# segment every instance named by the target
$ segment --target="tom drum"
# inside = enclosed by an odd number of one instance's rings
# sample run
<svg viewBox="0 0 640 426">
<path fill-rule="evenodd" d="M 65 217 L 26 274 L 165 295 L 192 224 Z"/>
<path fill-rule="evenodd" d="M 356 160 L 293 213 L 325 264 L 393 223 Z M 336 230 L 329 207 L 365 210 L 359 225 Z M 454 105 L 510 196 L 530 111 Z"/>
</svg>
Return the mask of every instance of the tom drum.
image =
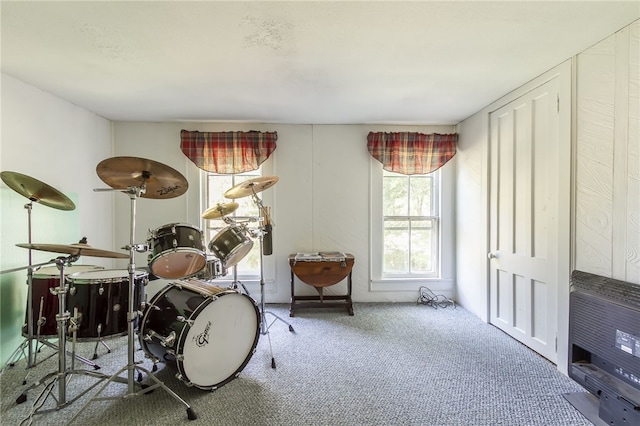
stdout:
<svg viewBox="0 0 640 426">
<path fill-rule="evenodd" d="M 203 237 L 200 230 L 188 224 L 172 223 L 158 228 L 150 233 L 148 240 L 150 244 L 150 252 L 148 262 L 151 272 L 158 277 L 169 279 L 178 279 L 193 276 L 202 270 L 206 263 L 206 256 Z"/>
<path fill-rule="evenodd" d="M 248 238 L 242 227 L 236 226 L 229 226 L 219 231 L 210 242 L 208 248 L 222 261 L 224 268 L 229 268 L 235 265 L 239 262 L 246 256 L 253 246 L 253 241 Z"/>
</svg>

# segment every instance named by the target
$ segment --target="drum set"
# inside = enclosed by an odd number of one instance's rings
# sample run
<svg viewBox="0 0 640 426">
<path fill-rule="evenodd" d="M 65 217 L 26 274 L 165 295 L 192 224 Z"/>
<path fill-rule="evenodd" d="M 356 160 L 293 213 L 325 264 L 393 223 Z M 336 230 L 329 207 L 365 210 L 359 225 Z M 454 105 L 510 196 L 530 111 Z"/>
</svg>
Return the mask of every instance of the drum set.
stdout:
<svg viewBox="0 0 640 426">
<path fill-rule="evenodd" d="M 29 243 L 16 245 L 30 250 L 28 266 L 1 271 L 2 274 L 26 269 L 28 289 L 23 335 L 25 340 L 10 358 L 9 366 L 26 350 L 27 366 L 33 368 L 40 345 L 46 345 L 58 350 L 58 368 L 26 390 L 46 384 L 35 405 L 41 406 L 57 384 L 56 410 L 69 404 L 102 382 L 106 381 L 90 401 L 115 398 L 99 396 L 110 382 L 127 383 L 127 396 L 140 395 L 160 387 L 185 406 L 189 420 L 197 418 L 191 406 L 136 361 L 134 356 L 136 337 L 146 356 L 152 360 L 154 373 L 160 361 L 177 370 L 176 375 L 184 384 L 206 390 L 214 390 L 234 379 L 251 359 L 261 334 L 268 334 L 267 313 L 291 326 L 281 318 L 265 310 L 264 299 L 263 255 L 271 254 L 271 221 L 269 209 L 263 206 L 257 194 L 273 186 L 279 179 L 274 176 L 251 179 L 229 189 L 224 195 L 232 200 L 250 195 L 260 211 L 256 230 L 229 216 L 239 207 L 237 202 L 219 203 L 203 212 L 202 219 L 222 219 L 227 226 L 215 235 L 206 248 L 199 228 L 183 223 L 172 223 L 149 231 L 146 243 L 138 244 L 134 241 L 136 221 L 136 205 L 139 198 L 167 199 L 182 195 L 189 188 L 186 179 L 174 169 L 152 160 L 134 157 L 114 157 L 102 161 L 96 168 L 97 175 L 111 188 L 98 188 L 93 191 L 119 191 L 130 197 L 130 242 L 124 248 L 128 254 L 93 248 L 87 244 L 86 238 L 75 244 L 33 244 L 31 233 L 31 212 L 33 202 L 61 210 L 73 210 L 76 206 L 65 195 L 37 179 L 14 172 L 1 172 L 0 176 L 7 186 L 30 200 L 25 207 L 28 212 Z M 66 368 L 67 354 L 98 370 L 98 365 L 75 354 L 75 343 L 84 341 L 95 342 L 94 359 L 98 357 L 97 350 L 99 343 L 111 351 L 103 339 L 127 335 L 128 360 L 125 366 L 109 377 L 96 371 Z M 253 238 L 260 241 L 260 307 L 237 278 L 237 265 L 253 247 Z M 73 374 L 89 375 L 100 380 L 73 400 L 67 401 L 66 379 Z M 109 269 L 88 265 L 73 265 L 81 256 L 129 259 L 127 270 Z M 145 292 L 150 276 L 173 280 L 147 302 Z M 33 264 L 32 250 L 67 254 L 43 263 Z M 234 282 L 227 288 L 215 285 L 214 280 L 227 274 L 229 267 L 234 271 Z M 148 252 L 148 271 L 135 268 L 135 253 Z M 142 372 L 154 381 L 153 385 L 142 385 Z M 15 402 L 26 402 L 26 391 Z M 67 339 L 73 342 L 72 352 L 67 350 Z M 273 369 L 275 363 L 269 338 Z M 57 338 L 57 346 L 48 341 Z M 208 258 L 207 247 L 213 256 Z M 126 372 L 126 379 L 119 375 Z"/>
</svg>

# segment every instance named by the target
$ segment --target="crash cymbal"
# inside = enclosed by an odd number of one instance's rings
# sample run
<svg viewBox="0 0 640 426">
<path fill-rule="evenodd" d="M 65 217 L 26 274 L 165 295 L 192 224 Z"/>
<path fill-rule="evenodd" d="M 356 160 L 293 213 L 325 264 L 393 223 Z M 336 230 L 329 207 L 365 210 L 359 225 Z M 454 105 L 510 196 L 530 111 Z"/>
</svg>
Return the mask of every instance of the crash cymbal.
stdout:
<svg viewBox="0 0 640 426">
<path fill-rule="evenodd" d="M 203 212 L 201 216 L 204 219 L 217 219 L 225 216 L 234 212 L 239 206 L 239 204 L 235 202 L 229 203 L 219 203 L 215 206 L 208 209 Z"/>
<path fill-rule="evenodd" d="M 248 180 L 234 186 L 225 192 L 224 195 L 226 198 L 235 199 L 240 198 L 263 191 L 271 187 L 277 183 L 279 179 L 277 176 L 268 176 L 264 177 L 260 177 Z"/>
<path fill-rule="evenodd" d="M 121 253 L 104 250 L 93 248 L 87 244 L 79 243 L 69 245 L 53 244 L 33 244 L 24 243 L 15 245 L 19 247 L 41 251 L 60 253 L 64 253 L 77 256 L 101 257 L 108 258 L 128 258 L 130 255 Z"/>
<path fill-rule="evenodd" d="M 164 199 L 178 197 L 188 190 L 188 183 L 185 177 L 179 172 L 168 166 L 150 159 L 131 157 L 114 157 L 101 161 L 96 168 L 97 174 L 105 183 L 115 189 L 127 189 L 131 187 L 140 187 L 144 184 L 146 188 L 141 198 Z"/>
<path fill-rule="evenodd" d="M 43 182 L 29 176 L 20 173 L 8 171 L 2 171 L 0 176 L 7 186 L 30 200 L 56 209 L 69 211 L 75 209 L 75 205 L 69 198 L 59 191 Z"/>
</svg>

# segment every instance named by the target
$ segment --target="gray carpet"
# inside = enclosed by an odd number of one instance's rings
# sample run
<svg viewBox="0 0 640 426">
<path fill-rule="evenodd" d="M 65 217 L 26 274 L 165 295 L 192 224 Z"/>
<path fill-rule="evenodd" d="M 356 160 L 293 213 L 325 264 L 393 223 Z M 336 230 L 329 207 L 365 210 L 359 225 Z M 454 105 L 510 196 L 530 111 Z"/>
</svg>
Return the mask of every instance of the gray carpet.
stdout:
<svg viewBox="0 0 640 426">
<path fill-rule="evenodd" d="M 98 380 L 82 375 L 72 375 L 66 393 L 67 400 L 78 399 L 55 411 L 56 400 L 52 396 L 30 417 L 42 385 L 27 391 L 27 402 L 16 404 L 16 400 L 27 387 L 58 368 L 57 355 L 29 370 L 27 385 L 22 385 L 27 363 L 23 359 L 1 376 L 1 421 L 3 425 L 33 424 L 54 425 L 70 423 L 81 425 L 206 425 L 592 425 L 562 397 L 562 393 L 584 391 L 546 360 L 461 308 L 435 308 L 409 303 L 402 304 L 354 303 L 355 316 L 348 316 L 343 309 L 299 310 L 294 318 L 288 317 L 288 305 L 268 305 L 267 309 L 291 323 L 296 332 L 290 332 L 286 324 L 266 315 L 271 325 L 269 335 L 261 335 L 254 354 L 239 376 L 215 391 L 207 391 L 187 386 L 175 377 L 176 367 L 163 365 L 155 376 L 191 405 L 198 418 L 189 422 L 184 406 L 160 388 L 147 395 L 127 396 L 127 384 L 110 383 L 100 396 L 115 396 L 110 400 L 89 400 L 101 386 L 86 390 Z M 108 340 L 113 350 L 97 359 L 102 374 L 111 375 L 127 364 L 127 337 Z M 78 346 L 77 353 L 90 358 L 94 344 L 86 341 Z M 139 348 L 135 355 L 145 369 L 151 369 L 151 362 Z M 277 368 L 271 368 L 271 345 Z M 39 357 L 55 351 L 45 347 Z M 76 362 L 76 368 L 87 366 Z M 154 383 L 146 377 L 143 383 Z"/>
</svg>

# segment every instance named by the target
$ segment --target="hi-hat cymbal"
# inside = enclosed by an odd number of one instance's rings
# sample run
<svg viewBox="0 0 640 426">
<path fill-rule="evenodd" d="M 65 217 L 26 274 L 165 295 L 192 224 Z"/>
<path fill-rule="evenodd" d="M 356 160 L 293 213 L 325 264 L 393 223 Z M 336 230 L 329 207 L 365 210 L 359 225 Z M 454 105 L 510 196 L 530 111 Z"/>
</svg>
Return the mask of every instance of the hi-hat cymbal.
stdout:
<svg viewBox="0 0 640 426">
<path fill-rule="evenodd" d="M 266 190 L 276 184 L 279 179 L 277 176 L 267 176 L 265 177 L 260 177 L 248 180 L 234 186 L 225 192 L 224 195 L 226 198 L 235 199 L 243 197 Z"/>
<path fill-rule="evenodd" d="M 115 189 L 127 189 L 131 187 L 139 187 L 145 184 L 145 192 L 141 194 L 141 198 L 162 199 L 174 198 L 181 195 L 187 191 L 188 183 L 185 177 L 179 172 L 168 166 L 150 159 L 131 157 L 114 157 L 101 161 L 96 168 L 97 174 L 105 183 Z"/>
<path fill-rule="evenodd" d="M 0 176 L 7 186 L 30 200 L 56 209 L 69 211 L 75 209 L 75 205 L 69 198 L 59 191 L 43 182 L 29 176 L 20 173 L 8 171 L 2 171 Z"/>
<path fill-rule="evenodd" d="M 110 251 L 93 248 L 87 244 L 79 243 L 69 245 L 53 244 L 33 244 L 24 243 L 15 245 L 19 247 L 41 251 L 60 253 L 64 253 L 77 256 L 101 257 L 108 258 L 128 258 L 130 255 L 121 253 Z"/>
<path fill-rule="evenodd" d="M 229 203 L 219 203 L 215 206 L 208 209 L 203 212 L 201 216 L 204 219 L 218 219 L 223 217 L 234 212 L 239 206 L 239 204 L 235 202 Z"/>
</svg>

